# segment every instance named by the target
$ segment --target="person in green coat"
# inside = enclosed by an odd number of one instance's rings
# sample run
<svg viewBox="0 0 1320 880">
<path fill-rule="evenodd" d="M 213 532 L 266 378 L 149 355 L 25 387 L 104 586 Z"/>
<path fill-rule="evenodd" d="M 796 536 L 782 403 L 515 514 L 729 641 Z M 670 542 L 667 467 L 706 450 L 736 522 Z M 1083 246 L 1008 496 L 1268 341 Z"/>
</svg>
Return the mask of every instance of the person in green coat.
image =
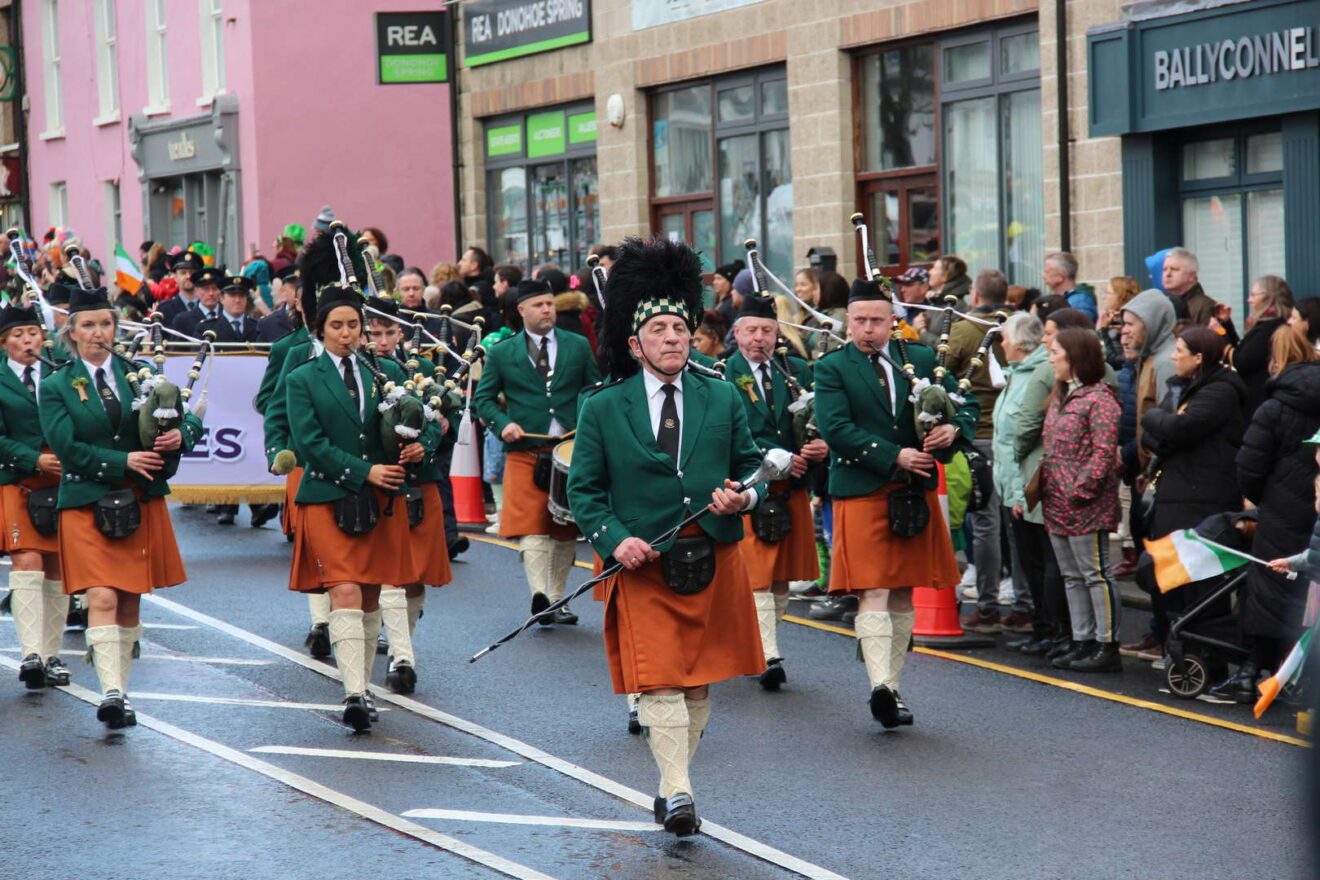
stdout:
<svg viewBox="0 0 1320 880">
<path fill-rule="evenodd" d="M 847 309 L 849 343 L 815 363 L 817 424 L 832 453 L 829 486 L 834 512 L 834 542 L 829 589 L 832 594 L 853 593 L 860 597 L 855 629 L 871 687 L 870 710 L 886 729 L 913 722 L 912 714 L 897 690 L 914 625 L 913 587 L 953 588 L 960 579 L 949 535 L 937 497 L 938 463 L 950 460 L 957 443 L 972 441 L 979 410 L 974 396 L 957 397 L 957 380 L 951 373 L 943 377 L 943 388 L 956 398 L 956 409 L 949 421 L 929 428 L 920 440 L 910 394 L 923 383 L 936 383 L 935 354 L 925 346 L 892 340 L 893 298 L 875 281 L 854 281 Z M 918 528 L 923 505 L 930 520 Z"/>
<path fill-rule="evenodd" d="M 184 413 L 179 427 L 158 434 L 151 448 L 144 448 L 132 386 L 124 366 L 110 351 L 118 326 L 118 314 L 102 289 L 75 291 L 71 297 L 68 322 L 60 334 L 62 343 L 74 358 L 41 382 L 39 394 L 41 430 L 60 463 L 61 477 L 58 494 L 60 563 L 65 593 L 87 593 L 88 625 L 86 639 L 103 692 L 97 718 L 113 729 L 137 722 L 127 691 L 134 647 L 141 637 L 140 598 L 155 589 L 181 583 L 187 578 L 164 498 L 170 490 L 162 473 L 167 457 L 191 450 L 202 434 L 202 422 L 191 412 Z M 136 526 L 129 514 L 137 512 Z"/>
<path fill-rule="evenodd" d="M 586 337 L 556 330 L 555 296 L 546 280 L 523 279 L 517 287 L 517 308 L 525 329 L 489 350 L 482 375 L 473 396 L 473 407 L 487 427 L 501 438 L 506 446 L 504 505 L 500 515 L 500 537 L 518 540 L 520 554 L 530 589 L 532 613 L 538 615 L 563 596 L 566 580 L 576 558 L 577 529 L 570 523 L 555 522 L 549 509 L 548 485 L 539 485 L 535 475 L 538 459 L 548 457 L 557 443 L 576 428 L 580 395 L 600 378 Z M 538 621 L 542 624 L 577 624 L 577 617 L 565 606 Z"/>
<path fill-rule="evenodd" d="M 785 356 L 772 363 L 781 330 L 772 296 L 745 296 L 732 330 L 737 348 L 726 360 L 725 377 L 736 386 L 757 446 L 763 452 L 774 447 L 793 452 L 792 479 L 772 483 L 768 502 L 746 517 L 743 552 L 751 581 L 766 665 L 759 682 L 766 691 L 777 691 L 787 680 L 777 640 L 777 624 L 787 610 L 790 581 L 815 581 L 820 575 L 809 492 L 802 479 L 810 465 L 825 461 L 829 446 L 817 436 L 799 446 L 790 405 L 796 401 L 783 373 L 785 362 L 800 391 L 811 389 L 811 368 L 805 360 Z"/>
<path fill-rule="evenodd" d="M 761 459 L 734 384 L 687 371 L 693 325 L 700 315 L 701 269 L 698 255 L 685 245 L 659 238 L 625 240 L 606 284 L 606 311 L 601 342 L 602 367 L 614 380 L 591 395 L 582 407 L 568 483 L 568 500 L 576 522 L 605 563 L 618 562 L 623 570 L 603 584 L 605 644 L 616 694 L 640 693 L 638 712 L 660 772 L 659 796 L 654 803 L 655 820 L 677 836 L 693 834 L 699 826 L 688 767 L 710 714 L 709 684 L 732 677 L 760 674 L 764 665 L 750 585 L 739 544 L 743 536 L 742 513 L 754 507 L 765 492 L 764 483 L 742 491 L 737 484 L 758 469 Z M 694 512 L 708 511 L 688 530 L 663 542 L 649 543 Z"/>
<path fill-rule="evenodd" d="M 60 469 L 58 458 L 49 450 L 41 428 L 38 401 L 39 384 L 49 375 L 49 365 L 38 360 L 45 337 L 42 321 L 35 308 L 8 304 L 0 313 L 0 343 L 5 349 L 7 363 L 0 367 L 0 508 L 3 512 L 4 549 L 11 561 L 9 579 L 12 613 L 19 643 L 21 662 L 19 678 L 30 690 L 69 684 L 70 676 L 59 655 L 69 604 L 60 576 L 57 535 L 50 531 L 53 510 L 46 515 L 40 530 L 32 515 L 29 500 L 57 491 Z"/>
</svg>

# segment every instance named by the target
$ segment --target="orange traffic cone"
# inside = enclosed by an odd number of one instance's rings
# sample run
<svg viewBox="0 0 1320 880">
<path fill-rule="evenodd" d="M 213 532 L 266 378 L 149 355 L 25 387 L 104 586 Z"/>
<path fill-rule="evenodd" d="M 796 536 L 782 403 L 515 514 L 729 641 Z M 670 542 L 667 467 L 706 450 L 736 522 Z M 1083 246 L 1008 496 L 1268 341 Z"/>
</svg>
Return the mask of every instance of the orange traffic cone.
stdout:
<svg viewBox="0 0 1320 880">
<path fill-rule="evenodd" d="M 913 643 L 919 646 L 942 648 L 964 648 L 992 646 L 997 642 L 989 636 L 965 632 L 960 625 L 957 587 L 936 589 L 928 587 L 916 587 L 913 591 L 913 603 L 915 614 L 913 633 Z M 938 465 L 939 478 L 938 491 L 943 524 L 948 529 L 949 512 L 947 484 L 944 465 Z"/>
<path fill-rule="evenodd" d="M 470 411 L 464 410 L 458 433 L 458 440 L 454 448 L 449 476 L 454 496 L 455 515 L 460 524 L 485 527 L 487 523 L 483 497 L 480 458 L 476 444 L 477 433 L 471 419 Z"/>
</svg>

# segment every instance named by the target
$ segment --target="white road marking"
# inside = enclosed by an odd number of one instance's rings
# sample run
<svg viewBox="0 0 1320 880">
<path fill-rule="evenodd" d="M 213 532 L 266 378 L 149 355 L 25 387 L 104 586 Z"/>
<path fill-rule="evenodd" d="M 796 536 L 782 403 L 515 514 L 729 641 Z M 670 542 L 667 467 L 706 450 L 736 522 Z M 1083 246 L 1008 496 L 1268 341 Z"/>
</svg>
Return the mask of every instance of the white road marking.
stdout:
<svg viewBox="0 0 1320 880">
<path fill-rule="evenodd" d="M 541 750 L 529 744 L 441 711 L 431 706 L 371 685 L 379 701 L 387 702 L 484 740 L 641 808 L 650 814 L 653 808 L 653 797 Z M 195 622 L 230 635 L 334 680 L 341 680 L 337 670 L 285 646 L 211 616 L 152 593 L 145 597 L 147 601 Z M 847 880 L 842 876 L 703 818 L 702 833 L 746 853 L 812 880 Z"/>
<path fill-rule="evenodd" d="M 340 704 L 322 704 L 238 698 L 215 696 L 172 694 L 133 691 L 130 696 L 134 700 L 149 700 L 183 702 L 223 705 L 339 712 L 345 708 Z M 378 711 L 391 711 L 387 708 L 382 708 Z"/>
<path fill-rule="evenodd" d="M 520 766 L 521 762 L 501 760 L 403 754 L 380 752 L 363 752 L 344 750 L 269 745 L 248 749 L 252 753 L 274 754 L 408 763 L 493 768 L 503 768 Z"/>
<path fill-rule="evenodd" d="M 266 666 L 273 665 L 273 661 L 258 659 L 199 657 L 170 654 L 142 654 L 137 660 L 157 660 L 222 665 L 251 666 Z M 71 650 L 63 650 L 59 652 L 63 656 L 81 657 L 85 656 L 85 651 Z M 21 649 L 17 647 L 0 647 L 0 652 L 13 653 L 18 653 Z"/>
<path fill-rule="evenodd" d="M 138 712 L 138 724 L 224 760 L 260 774 L 382 826 L 414 838 L 517 880 L 554 880 L 553 877 L 445 835 L 294 773 L 146 714 Z M 94 692 L 75 683 L 57 689 L 94 706 L 99 704 L 101 698 Z M 21 664 L 6 657 L 0 657 L 0 664 L 16 670 Z"/>
<path fill-rule="evenodd" d="M 565 827 L 615 831 L 640 832 L 663 832 L 663 827 L 653 822 L 585 819 L 565 817 L 497 813 L 442 809 L 413 809 L 400 814 L 407 818 L 434 819 L 537 826 Z"/>
<path fill-rule="evenodd" d="M 164 630 L 195 630 L 201 628 L 194 625 L 171 624 L 159 623 L 142 623 L 143 628 L 147 630 L 155 629 Z M 12 616 L 4 615 L 0 615 L 0 621 L 12 621 Z M 82 630 L 77 628 L 71 629 L 66 627 L 66 632 L 82 632 Z"/>
</svg>

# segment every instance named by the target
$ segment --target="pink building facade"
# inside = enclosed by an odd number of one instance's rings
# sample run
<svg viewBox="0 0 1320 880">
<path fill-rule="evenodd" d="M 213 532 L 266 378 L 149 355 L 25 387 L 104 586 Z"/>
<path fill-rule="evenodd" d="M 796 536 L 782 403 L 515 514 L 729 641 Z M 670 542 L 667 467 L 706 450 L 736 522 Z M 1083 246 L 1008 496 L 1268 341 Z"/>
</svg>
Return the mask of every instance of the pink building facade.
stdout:
<svg viewBox="0 0 1320 880">
<path fill-rule="evenodd" d="M 70 225 L 97 257 L 109 254 L 117 240 L 134 256 L 142 239 L 160 240 L 170 247 L 201 239 L 215 247 L 219 260 L 235 268 L 253 251 L 271 255 L 273 240 L 288 222 L 309 229 L 324 204 L 353 228 L 376 226 L 387 232 L 389 250 L 420 266 L 455 257 L 454 169 L 449 85 L 434 83 L 379 84 L 376 13 L 435 12 L 442 5 L 434 0 L 36 0 L 23 5 L 24 64 L 28 99 L 27 139 L 32 231 L 38 235 L 51 225 Z"/>
</svg>

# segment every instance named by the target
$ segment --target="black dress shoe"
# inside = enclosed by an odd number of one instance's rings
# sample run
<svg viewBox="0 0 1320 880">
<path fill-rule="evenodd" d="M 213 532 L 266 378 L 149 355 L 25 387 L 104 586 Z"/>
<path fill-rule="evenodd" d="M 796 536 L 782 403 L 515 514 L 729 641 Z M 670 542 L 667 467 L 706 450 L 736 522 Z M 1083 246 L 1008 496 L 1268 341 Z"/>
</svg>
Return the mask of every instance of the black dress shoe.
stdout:
<svg viewBox="0 0 1320 880">
<path fill-rule="evenodd" d="M 1078 672 L 1122 672 L 1122 665 L 1118 645 L 1112 643 L 1101 643 L 1090 653 L 1071 662 L 1069 669 Z"/>
<path fill-rule="evenodd" d="M 400 694 L 410 694 L 414 692 L 417 680 L 417 676 L 412 664 L 405 660 L 392 663 L 386 678 L 387 686 L 394 692 Z"/>
<path fill-rule="evenodd" d="M 911 726 L 915 723 L 913 714 L 897 690 L 893 691 L 895 701 L 897 708 L 898 723 L 902 726 Z"/>
<path fill-rule="evenodd" d="M 762 688 L 768 691 L 775 692 L 788 680 L 782 665 L 782 658 L 771 658 L 767 663 L 767 668 L 759 675 L 759 682 Z"/>
<path fill-rule="evenodd" d="M 280 513 L 280 505 L 276 504 L 264 504 L 252 508 L 251 527 L 258 528 L 263 526 L 275 518 Z"/>
<path fill-rule="evenodd" d="M 66 617 L 66 626 L 85 630 L 87 627 L 87 613 L 85 608 L 79 602 L 71 601 L 68 613 Z"/>
<path fill-rule="evenodd" d="M 45 671 L 46 687 L 67 686 L 71 680 L 69 671 L 58 657 L 51 657 L 47 662 L 45 666 Z"/>
<path fill-rule="evenodd" d="M 364 732 L 370 729 L 371 725 L 370 710 L 363 695 L 355 695 L 344 698 L 344 703 L 343 722 L 357 732 Z"/>
<path fill-rule="evenodd" d="M 97 711 L 97 719 L 111 729 L 118 729 L 124 726 L 125 708 L 123 695 L 117 690 L 110 690 L 103 697 Z"/>
<path fill-rule="evenodd" d="M 642 731 L 642 726 L 640 723 L 638 712 L 636 709 L 630 709 L 628 715 L 628 724 L 627 728 L 630 735 L 640 735 Z"/>
<path fill-rule="evenodd" d="M 22 662 L 19 673 L 19 680 L 30 690 L 37 690 L 46 687 L 45 665 L 38 654 L 34 653 L 26 656 Z"/>
<path fill-rule="evenodd" d="M 1074 642 L 1069 650 L 1057 656 L 1050 662 L 1055 669 L 1067 670 L 1072 668 L 1072 663 L 1085 657 L 1094 652 L 1099 644 L 1094 641 L 1089 640 L 1080 642 Z"/>
<path fill-rule="evenodd" d="M 369 690 L 363 693 L 363 699 L 367 707 L 369 720 L 374 723 L 379 721 L 379 711 L 377 708 L 373 694 Z"/>
<path fill-rule="evenodd" d="M 313 658 L 324 659 L 331 656 L 332 650 L 328 629 L 328 624 L 314 624 L 309 631 L 305 641 L 305 645 Z"/>
<path fill-rule="evenodd" d="M 467 551 L 470 547 L 470 542 L 468 538 L 464 536 L 459 536 L 452 542 L 448 544 L 448 553 L 451 561 L 461 554 Z"/>
<path fill-rule="evenodd" d="M 378 635 L 376 646 L 376 654 L 379 656 L 383 656 L 388 654 L 388 643 L 383 632 Z"/>
<path fill-rule="evenodd" d="M 1047 661 L 1052 661 L 1071 650 L 1074 646 L 1072 641 L 1068 636 L 1054 638 L 1051 648 L 1046 652 L 1044 656 Z"/>
<path fill-rule="evenodd" d="M 899 700 L 896 692 L 883 684 L 873 689 L 870 696 L 869 704 L 871 713 L 874 719 L 880 722 L 885 729 L 892 729 L 898 726 L 902 721 L 899 709 Z"/>
<path fill-rule="evenodd" d="M 137 726 L 137 718 L 135 709 L 126 695 L 123 700 L 124 710 L 123 718 L 121 723 L 123 727 Z"/>
<path fill-rule="evenodd" d="M 537 617 L 537 623 L 542 626 L 548 626 L 554 623 L 553 615 L 544 615 L 542 614 L 551 603 L 547 596 L 543 593 L 538 592 L 533 595 L 531 602 L 531 614 Z"/>
<path fill-rule="evenodd" d="M 217 524 L 224 525 L 235 525 L 235 511 L 227 509 L 220 513 L 217 519 Z"/>
<path fill-rule="evenodd" d="M 578 616 L 574 613 L 565 605 L 553 613 L 552 622 L 556 624 L 569 625 L 576 625 L 579 621 Z"/>
<path fill-rule="evenodd" d="M 1226 700 L 1242 704 L 1254 704 L 1258 698 L 1256 683 L 1260 673 L 1259 667 L 1251 661 L 1243 663 L 1235 673 L 1227 679 L 1209 690 L 1208 695 L 1217 699 Z"/>
<path fill-rule="evenodd" d="M 683 792 L 677 792 L 664 801 L 665 807 L 660 823 L 666 831 L 681 838 L 695 834 L 700 826 L 692 796 Z"/>
<path fill-rule="evenodd" d="M 1028 640 L 1021 645 L 1019 649 L 1020 653 L 1027 656 L 1045 656 L 1053 648 L 1055 643 L 1053 639 L 1048 637 L 1041 637 Z"/>
</svg>

